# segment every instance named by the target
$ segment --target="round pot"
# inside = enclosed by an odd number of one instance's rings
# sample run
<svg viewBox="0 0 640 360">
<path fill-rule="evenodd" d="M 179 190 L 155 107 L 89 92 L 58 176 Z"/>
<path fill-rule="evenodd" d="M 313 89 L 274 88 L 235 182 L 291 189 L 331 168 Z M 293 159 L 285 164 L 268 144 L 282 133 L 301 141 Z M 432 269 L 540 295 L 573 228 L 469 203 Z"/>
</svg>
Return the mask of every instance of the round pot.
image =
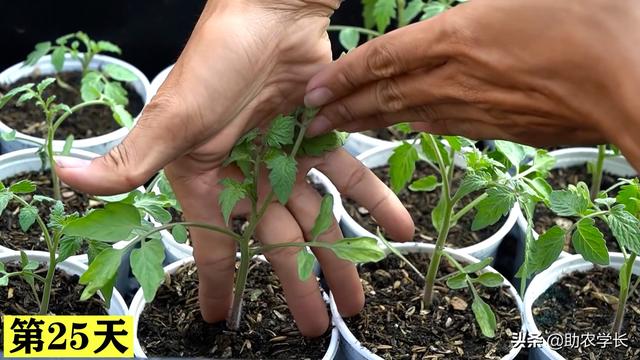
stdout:
<svg viewBox="0 0 640 360">
<path fill-rule="evenodd" d="M 174 65 L 170 65 L 163 70 L 155 76 L 151 82 L 150 86 L 150 90 L 149 99 L 153 98 L 158 91 L 160 87 L 166 79 L 173 68 Z"/>
<path fill-rule="evenodd" d="M 143 350 L 137 335 L 140 317 L 145 307 L 146 303 L 142 289 L 140 289 L 134 297 L 130 305 L 128 314 L 134 317 L 134 353 L 136 358 L 147 358 L 147 356 Z M 335 358 L 338 352 L 339 342 L 339 335 L 338 331 L 334 326 L 332 332 L 330 345 L 322 359 L 325 360 L 330 360 Z M 165 274 L 172 275 L 181 267 L 194 262 L 193 256 L 183 258 L 164 267 Z M 258 259 L 265 261 L 263 257 L 259 256 Z"/>
<path fill-rule="evenodd" d="M 387 146 L 391 144 L 398 143 L 397 141 L 391 141 L 379 139 L 371 136 L 366 135 L 362 133 L 357 132 L 355 133 L 350 133 L 345 142 L 344 147 L 347 152 L 354 156 L 358 156 L 363 153 L 374 148 L 382 146 Z"/>
<path fill-rule="evenodd" d="M 516 204 L 510 212 L 503 226 L 494 234 L 488 238 L 474 245 L 458 249 L 456 249 L 462 253 L 481 259 L 488 257 L 495 257 L 499 246 L 503 239 L 514 226 L 520 214 L 519 206 Z M 389 143 L 387 145 L 375 148 L 360 154 L 357 158 L 366 166 L 371 169 L 387 165 L 389 157 L 392 155 L 392 151 L 401 143 Z M 378 238 L 376 236 L 356 222 L 346 211 L 342 205 L 341 227 L 346 237 L 369 237 Z M 456 157 L 453 162 L 459 167 L 464 168 L 464 161 L 461 157 Z"/>
<path fill-rule="evenodd" d="M 110 315 L 127 315 L 128 311 L 127 305 L 118 291 L 114 288 L 107 313 Z M 87 265 L 80 262 L 74 259 L 70 258 L 57 265 L 57 268 L 71 275 L 81 275 L 88 269 Z M 50 259 L 49 253 L 41 251 L 25 251 L 30 260 L 34 260 L 39 262 L 48 264 Z M 0 263 L 6 263 L 16 261 L 20 261 L 20 253 L 16 251 L 12 251 L 10 252 L 0 253 Z"/>
<path fill-rule="evenodd" d="M 524 297 L 524 307 L 523 318 L 527 332 L 534 334 L 541 334 L 535 322 L 532 311 L 534 303 L 545 291 L 564 276 L 574 272 L 587 271 L 593 268 L 593 264 L 584 260 L 581 255 L 568 255 L 552 264 L 548 269 L 535 276 L 529 285 Z M 540 347 L 531 349 L 530 352 L 530 360 L 547 359 L 560 360 L 565 358 L 551 348 L 545 339 Z M 624 256 L 620 253 L 610 253 L 610 263 L 608 267 L 618 270 L 622 267 L 624 260 Z M 636 260 L 634 264 L 632 272 L 636 275 L 640 275 L 640 260 Z"/>
<path fill-rule="evenodd" d="M 356 360 L 384 360 L 366 348 L 360 343 L 349 329 L 340 314 L 332 295 L 330 297 L 330 306 L 334 323 L 341 336 L 341 346 L 346 358 Z M 410 242 L 406 243 L 394 243 L 393 246 L 404 254 L 413 253 L 434 253 L 435 245 L 421 243 Z M 444 250 L 458 261 L 469 264 L 481 261 L 456 249 L 447 249 Z M 509 288 L 509 292 L 515 301 L 521 315 L 525 309 L 522 301 L 515 288 L 505 279 L 503 284 Z M 514 359 L 521 351 L 522 345 L 512 348 L 510 352 L 501 359 L 508 360 Z M 499 273 L 491 267 L 487 267 L 484 272 L 488 272 Z M 385 248 L 385 252 L 389 253 L 389 249 Z M 523 323 L 522 332 L 525 328 Z"/>
<path fill-rule="evenodd" d="M 0 83 L 11 84 L 34 73 L 47 75 L 56 73 L 51 61 L 51 55 L 43 56 L 34 66 L 23 67 L 23 62 L 12 66 L 0 73 Z M 74 148 L 93 152 L 99 154 L 104 154 L 122 140 L 130 130 L 126 128 L 121 128 L 110 133 L 86 139 L 76 139 L 73 144 Z M 115 58 L 103 55 L 96 55 L 90 65 L 90 69 L 97 69 L 107 64 L 114 64 L 122 66 L 135 74 L 138 79 L 130 84 L 142 98 L 146 105 L 150 99 L 150 85 L 148 80 L 142 72 L 130 64 Z M 45 139 L 35 137 L 17 132 L 15 141 L 0 141 L 0 147 L 4 153 L 32 147 L 44 144 Z M 76 71 L 81 69 L 81 62 L 66 54 L 63 71 Z M 54 140 L 54 149 L 62 149 L 66 141 L 60 140 Z M 13 130 L 5 124 L 0 121 L 0 132 L 9 132 Z M 138 119 L 140 114 L 133 114 L 135 123 Z"/>
<path fill-rule="evenodd" d="M 598 148 L 568 148 L 548 152 L 552 156 L 557 160 L 552 169 L 566 168 L 581 165 L 586 166 L 587 163 L 596 161 L 598 154 Z M 605 158 L 603 166 L 604 171 L 619 177 L 634 177 L 638 174 L 623 156 L 613 156 Z M 522 234 L 526 234 L 527 222 L 523 214 L 521 212 L 516 220 Z M 560 258 L 564 258 L 573 255 L 564 251 L 560 254 Z M 533 236 L 536 241 L 540 235 L 534 229 Z"/>
<path fill-rule="evenodd" d="M 339 224 L 341 217 L 345 212 L 342 206 L 341 197 L 338 191 L 328 178 L 319 171 L 315 169 L 311 169 L 307 175 L 311 181 L 322 186 L 327 192 L 327 193 L 332 195 L 334 200 L 333 209 L 334 216 Z M 177 242 L 169 231 L 165 230 L 161 232 L 162 240 L 166 249 L 167 257 L 166 259 L 168 263 L 171 263 L 193 255 L 193 247 L 187 244 L 181 244 Z M 159 188 L 155 184 L 152 189 L 153 192 L 159 193 Z"/>
</svg>

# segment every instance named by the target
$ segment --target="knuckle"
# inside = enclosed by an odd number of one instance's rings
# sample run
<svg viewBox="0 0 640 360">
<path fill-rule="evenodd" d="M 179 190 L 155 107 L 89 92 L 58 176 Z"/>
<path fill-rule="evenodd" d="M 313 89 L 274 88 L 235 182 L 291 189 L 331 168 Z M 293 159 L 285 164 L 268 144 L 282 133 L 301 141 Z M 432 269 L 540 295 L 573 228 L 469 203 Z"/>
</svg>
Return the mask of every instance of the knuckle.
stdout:
<svg viewBox="0 0 640 360">
<path fill-rule="evenodd" d="M 402 69 L 402 58 L 393 50 L 383 42 L 371 46 L 367 55 L 365 65 L 367 70 L 375 76 L 381 78 L 388 78 Z"/>
<path fill-rule="evenodd" d="M 403 97 L 396 79 L 385 79 L 378 82 L 376 86 L 376 95 L 379 105 L 383 111 L 388 112 L 396 112 L 402 110 L 404 107 L 404 97 Z"/>
<path fill-rule="evenodd" d="M 439 115 L 437 111 L 434 107 L 425 105 L 421 105 L 423 106 L 419 106 L 412 108 L 412 111 L 419 120 L 424 121 L 429 121 L 439 119 Z"/>
<path fill-rule="evenodd" d="M 348 67 L 343 70 L 343 71 L 338 73 L 337 76 L 337 82 L 343 87 L 349 89 L 355 89 L 358 87 L 356 81 L 354 80 L 356 77 L 352 70 L 351 71 Z"/>
<path fill-rule="evenodd" d="M 358 166 L 350 173 L 346 182 L 339 187 L 338 191 L 345 194 L 352 190 L 352 189 L 356 188 L 363 182 L 367 175 L 369 170 L 363 166 Z"/>
<path fill-rule="evenodd" d="M 147 180 L 145 174 L 139 171 L 135 159 L 136 157 L 134 148 L 130 144 L 129 142 L 123 142 L 110 150 L 104 157 L 100 158 L 106 167 L 118 174 L 126 186 L 132 188 L 132 189 L 141 185 Z"/>
<path fill-rule="evenodd" d="M 342 121 L 340 122 L 351 122 L 355 120 L 353 112 L 350 109 L 344 102 L 341 102 L 336 104 L 336 108 L 335 109 L 337 117 Z"/>
</svg>

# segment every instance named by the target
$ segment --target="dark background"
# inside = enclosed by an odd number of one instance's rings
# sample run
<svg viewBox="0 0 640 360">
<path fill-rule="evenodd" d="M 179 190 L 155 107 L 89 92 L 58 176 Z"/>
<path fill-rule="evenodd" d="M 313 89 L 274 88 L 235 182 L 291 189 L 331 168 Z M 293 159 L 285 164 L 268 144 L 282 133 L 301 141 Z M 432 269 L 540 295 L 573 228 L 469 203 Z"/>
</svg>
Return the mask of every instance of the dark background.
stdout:
<svg viewBox="0 0 640 360">
<path fill-rule="evenodd" d="M 93 39 L 112 41 L 121 47 L 123 51 L 121 58 L 143 71 L 151 81 L 155 75 L 167 66 L 175 62 L 188 38 L 206 1 L 202 0 L 156 0 L 152 1 L 132 0 L 113 0 L 109 1 L 71 0 L 0 0 L 0 71 L 16 63 L 23 61 L 36 43 L 43 41 L 52 41 L 61 35 L 81 30 L 87 32 Z M 359 0 L 350 0 L 344 2 L 332 19 L 332 24 L 361 24 L 361 8 Z M 338 54 L 342 51 L 338 44 L 335 34 L 333 34 L 334 54 Z"/>
</svg>

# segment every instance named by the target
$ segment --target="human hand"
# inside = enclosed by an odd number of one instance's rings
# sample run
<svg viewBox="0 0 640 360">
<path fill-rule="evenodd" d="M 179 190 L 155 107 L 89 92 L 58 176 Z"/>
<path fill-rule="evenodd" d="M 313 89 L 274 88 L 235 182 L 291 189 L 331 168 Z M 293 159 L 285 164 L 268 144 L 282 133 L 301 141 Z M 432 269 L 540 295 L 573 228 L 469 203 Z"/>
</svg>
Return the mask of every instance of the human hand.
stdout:
<svg viewBox="0 0 640 360">
<path fill-rule="evenodd" d="M 635 140 L 638 132 L 638 103 L 635 98 L 640 80 L 640 55 L 637 51 L 640 35 L 640 10 L 633 1 L 588 0 L 579 3 L 548 0 L 474 0 L 428 20 L 402 28 L 368 42 L 326 67 L 309 82 L 305 99 L 306 106 L 324 106 L 309 130 L 309 136 L 335 128 L 354 131 L 384 127 L 399 122 L 412 122 L 415 128 L 437 134 L 455 134 L 477 139 L 504 139 L 534 145 L 616 143 L 636 166 L 640 166 L 640 147 Z M 636 131 L 623 131 L 631 127 Z"/>
</svg>

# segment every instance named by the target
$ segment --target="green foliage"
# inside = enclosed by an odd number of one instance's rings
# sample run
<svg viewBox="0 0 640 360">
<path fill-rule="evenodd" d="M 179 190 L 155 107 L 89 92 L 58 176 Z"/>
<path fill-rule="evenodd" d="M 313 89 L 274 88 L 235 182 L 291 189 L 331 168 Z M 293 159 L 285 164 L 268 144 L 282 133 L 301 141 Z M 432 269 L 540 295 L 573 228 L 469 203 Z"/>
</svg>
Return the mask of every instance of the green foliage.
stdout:
<svg viewBox="0 0 640 360">
<path fill-rule="evenodd" d="M 313 271 L 313 267 L 315 263 L 315 256 L 304 249 L 299 251 L 297 256 L 298 274 L 299 278 L 304 281 L 308 279 L 311 275 Z"/>
<path fill-rule="evenodd" d="M 333 214 L 333 197 L 330 195 L 325 195 L 321 202 L 321 206 L 313 227 L 311 233 L 313 240 L 316 240 L 318 236 L 322 234 L 328 230 L 331 226 L 335 220 Z"/>
<path fill-rule="evenodd" d="M 486 190 L 487 197 L 476 205 L 477 211 L 472 224 L 472 231 L 476 231 L 494 224 L 500 220 L 503 216 L 507 215 L 512 208 L 516 201 L 516 197 L 512 191 L 505 187 L 493 187 Z"/>
<path fill-rule="evenodd" d="M 134 275 L 138 280 L 143 290 L 145 300 L 150 303 L 154 298 L 159 287 L 162 283 L 164 279 L 164 272 L 162 266 L 165 256 L 164 247 L 160 239 L 152 239 L 148 241 L 142 241 L 140 248 L 132 250 L 130 258 L 131 269 Z"/>
<path fill-rule="evenodd" d="M 396 19 L 396 7 L 397 3 L 396 0 L 377 0 L 373 8 L 373 15 L 377 28 L 380 33 L 384 33 L 387 28 L 390 24 L 392 19 Z"/>
<path fill-rule="evenodd" d="M 360 33 L 356 29 L 352 28 L 345 28 L 339 32 L 339 40 L 341 44 L 346 50 L 350 50 L 354 48 L 358 45 L 360 37 Z"/>
<path fill-rule="evenodd" d="M 141 219 L 139 210 L 135 206 L 125 203 L 109 203 L 102 209 L 95 210 L 86 215 L 71 222 L 64 227 L 63 231 L 64 235 L 81 237 L 99 241 L 110 242 L 115 242 L 127 239 L 133 230 L 141 226 Z"/>
<path fill-rule="evenodd" d="M 336 242 L 331 245 L 331 249 L 339 258 L 356 263 L 376 262 L 382 260 L 385 256 L 385 254 L 379 246 L 376 239 L 367 237 L 358 237 L 354 238 L 346 238 Z"/>
<path fill-rule="evenodd" d="M 395 148 L 388 162 L 390 167 L 389 170 L 391 185 L 392 190 L 397 193 L 405 187 L 412 177 L 415 170 L 415 162 L 419 159 L 417 150 L 413 145 L 407 142 L 403 142 L 401 145 Z"/>
<path fill-rule="evenodd" d="M 297 169 L 297 163 L 295 159 L 288 155 L 282 152 L 280 152 L 267 159 L 266 164 L 269 170 L 269 178 L 271 186 L 277 198 L 282 204 L 286 204 L 292 191 L 296 179 Z"/>
<path fill-rule="evenodd" d="M 221 184 L 223 188 L 219 195 L 219 204 L 225 221 L 228 225 L 230 218 L 231 214 L 233 210 L 239 201 L 247 197 L 247 190 L 244 184 L 237 181 L 233 179 L 228 178 L 222 180 Z"/>
</svg>

